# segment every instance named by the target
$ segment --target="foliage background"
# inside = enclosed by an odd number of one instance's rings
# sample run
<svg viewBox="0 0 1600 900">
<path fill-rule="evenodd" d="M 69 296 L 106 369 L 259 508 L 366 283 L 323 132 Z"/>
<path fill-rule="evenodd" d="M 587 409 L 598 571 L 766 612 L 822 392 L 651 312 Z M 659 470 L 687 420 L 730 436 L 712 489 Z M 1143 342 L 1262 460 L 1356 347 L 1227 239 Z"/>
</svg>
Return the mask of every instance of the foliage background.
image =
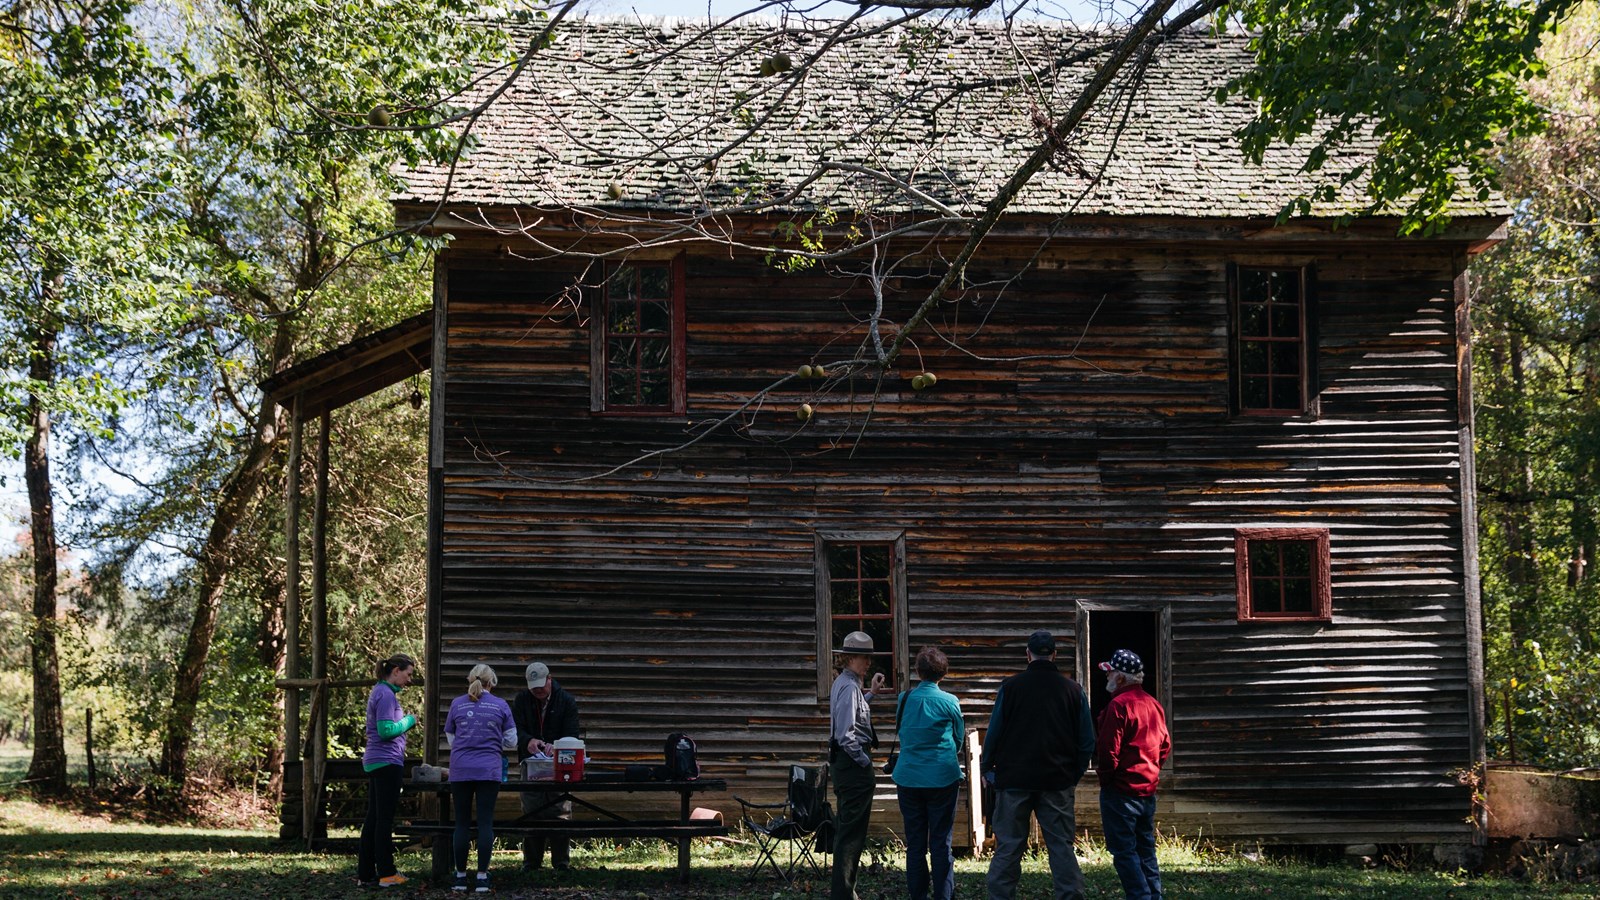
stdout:
<svg viewBox="0 0 1600 900">
<path fill-rule="evenodd" d="M 1502 157 L 1506 191 L 1515 208 L 1506 241 L 1478 261 L 1474 360 L 1482 577 L 1491 757 L 1562 767 L 1600 765 L 1600 572 L 1596 568 L 1597 513 L 1600 509 L 1600 64 L 1600 9 L 1591 3 L 1580 9 L 1544 48 L 1551 77 L 1531 85 L 1532 98 L 1544 107 L 1549 125 L 1545 133 L 1506 142 Z"/>
</svg>

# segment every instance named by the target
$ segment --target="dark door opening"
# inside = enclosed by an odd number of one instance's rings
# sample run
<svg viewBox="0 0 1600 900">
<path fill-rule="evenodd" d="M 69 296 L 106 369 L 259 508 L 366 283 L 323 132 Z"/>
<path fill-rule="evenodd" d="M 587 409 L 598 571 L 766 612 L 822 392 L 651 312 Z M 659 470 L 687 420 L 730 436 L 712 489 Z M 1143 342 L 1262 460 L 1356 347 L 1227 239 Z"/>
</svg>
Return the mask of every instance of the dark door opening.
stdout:
<svg viewBox="0 0 1600 900">
<path fill-rule="evenodd" d="M 1155 697 L 1161 697 L 1166 673 L 1161 671 L 1162 613 L 1156 610 L 1089 610 L 1088 615 L 1088 668 L 1085 687 L 1090 691 L 1091 708 L 1096 720 L 1109 700 L 1104 673 L 1099 670 L 1099 663 L 1109 660 L 1117 649 L 1127 649 L 1139 655 L 1145 667 L 1144 689 Z"/>
</svg>

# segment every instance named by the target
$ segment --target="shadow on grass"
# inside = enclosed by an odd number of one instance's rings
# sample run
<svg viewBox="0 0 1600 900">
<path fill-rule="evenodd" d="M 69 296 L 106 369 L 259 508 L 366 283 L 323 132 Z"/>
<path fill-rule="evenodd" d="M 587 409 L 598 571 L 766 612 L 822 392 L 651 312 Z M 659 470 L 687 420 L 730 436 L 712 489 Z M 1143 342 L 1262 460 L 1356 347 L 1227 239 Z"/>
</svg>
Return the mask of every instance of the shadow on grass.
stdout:
<svg viewBox="0 0 1600 900">
<path fill-rule="evenodd" d="M 14 830 L 0 836 L 0 897 L 136 897 L 154 900 L 371 897 L 354 884 L 355 858 L 349 854 L 307 853 L 270 835 L 220 834 L 154 828 L 66 834 Z M 828 893 L 827 867 L 789 888 L 770 878 L 748 879 L 753 854 L 723 845 L 697 844 L 690 883 L 678 884 L 671 852 L 654 848 L 581 845 L 574 850 L 574 871 L 520 873 L 520 852 L 502 845 L 492 866 L 497 898 L 566 900 L 712 900 L 763 900 L 825 897 Z M 1299 864 L 1257 863 L 1218 854 L 1215 858 L 1176 860 L 1165 867 L 1166 895 L 1197 900 L 1228 898 L 1416 898 L 1593 897 L 1600 894 L 1590 885 L 1545 886 L 1417 872 L 1369 871 Z M 858 889 L 863 900 L 892 900 L 905 896 L 904 872 L 898 855 L 864 869 Z M 401 871 L 413 878 L 408 885 L 383 896 L 447 897 L 447 885 L 429 885 L 430 852 L 406 851 L 396 858 Z M 1123 896 L 1114 871 L 1102 854 L 1084 862 L 1087 897 L 1112 900 Z M 1044 859 L 1026 859 L 1018 897 L 1050 897 L 1050 876 Z M 958 897 L 985 897 L 985 863 L 980 860 L 958 860 Z"/>
<path fill-rule="evenodd" d="M 62 851 L 119 855 L 218 853 L 260 854 L 293 852 L 293 847 L 269 834 L 256 835 L 224 833 L 212 834 L 197 831 L 179 832 L 120 830 L 74 833 L 59 833 L 37 828 L 13 828 L 0 836 L 0 851 L 7 855 L 41 854 Z"/>
</svg>

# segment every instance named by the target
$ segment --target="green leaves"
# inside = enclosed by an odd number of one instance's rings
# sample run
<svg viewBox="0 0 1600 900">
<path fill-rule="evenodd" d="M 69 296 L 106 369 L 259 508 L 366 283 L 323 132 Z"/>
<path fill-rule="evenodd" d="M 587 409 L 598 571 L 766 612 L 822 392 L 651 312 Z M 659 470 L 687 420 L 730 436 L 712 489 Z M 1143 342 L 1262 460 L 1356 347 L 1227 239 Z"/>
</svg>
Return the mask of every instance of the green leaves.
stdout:
<svg viewBox="0 0 1600 900">
<path fill-rule="evenodd" d="M 0 59 L 0 239 L 11 251 L 0 258 L 0 422 L 4 422 L 6 452 L 19 453 L 21 411 L 31 397 L 72 427 L 97 438 L 112 435 L 117 415 L 137 390 L 107 377 L 115 356 L 184 292 L 166 263 L 173 233 L 151 213 L 148 200 L 168 182 L 162 117 L 171 98 L 169 70 L 140 42 L 126 22 L 132 3 L 92 1 L 67 20 L 57 19 L 49 7 L 18 10 L 19 23 L 30 29 L 34 40 Z M 27 371 L 38 355 L 40 334 L 61 333 L 50 352 L 49 379 L 34 377 Z"/>
<path fill-rule="evenodd" d="M 1534 134 L 1542 127 L 1538 108 L 1526 95 L 1522 84 L 1542 71 L 1536 53 L 1542 36 L 1574 6 L 1576 0 L 1559 0 L 1537 5 L 1481 0 L 1459 3 L 1436 0 L 1384 0 L 1358 3 L 1353 0 L 1243 0 L 1228 6 L 1253 33 L 1258 66 L 1232 80 L 1222 93 L 1256 100 L 1261 111 L 1239 134 L 1246 155 L 1259 162 L 1275 142 L 1313 141 L 1303 172 L 1318 173 L 1367 130 L 1380 138 L 1380 151 L 1358 168 L 1330 173 L 1340 183 L 1360 183 L 1369 200 L 1365 213 L 1403 213 L 1403 232 L 1430 234 L 1439 230 L 1452 213 L 1452 199 L 1461 192 L 1485 201 L 1492 195 L 1498 170 L 1493 151 L 1496 136 Z"/>
<path fill-rule="evenodd" d="M 457 112 L 448 101 L 472 78 L 472 60 L 504 58 L 507 35 L 500 29 L 483 28 L 480 17 L 488 11 L 481 4 L 452 0 L 433 3 L 385 2 L 315 3 L 304 0 L 251 0 L 232 6 L 223 18 L 218 53 L 237 47 L 239 70 L 268 92 L 258 97 L 251 116 L 240 117 L 233 126 L 251 134 L 264 129 L 278 157 L 319 147 L 369 164 L 368 176 L 386 179 L 393 157 L 441 159 L 456 149 L 453 132 L 430 127 Z M 235 101 L 234 114 L 244 113 Z"/>
</svg>

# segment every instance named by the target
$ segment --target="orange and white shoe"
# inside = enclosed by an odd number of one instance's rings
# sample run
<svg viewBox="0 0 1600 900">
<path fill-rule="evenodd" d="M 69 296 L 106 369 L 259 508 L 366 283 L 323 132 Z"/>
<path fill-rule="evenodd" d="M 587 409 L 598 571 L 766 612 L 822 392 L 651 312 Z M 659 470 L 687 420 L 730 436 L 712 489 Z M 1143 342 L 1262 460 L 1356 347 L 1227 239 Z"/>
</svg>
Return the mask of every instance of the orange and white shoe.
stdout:
<svg viewBox="0 0 1600 900">
<path fill-rule="evenodd" d="M 397 873 L 379 879 L 378 884 L 380 888 L 388 888 L 403 886 L 408 880 L 404 875 Z"/>
</svg>

